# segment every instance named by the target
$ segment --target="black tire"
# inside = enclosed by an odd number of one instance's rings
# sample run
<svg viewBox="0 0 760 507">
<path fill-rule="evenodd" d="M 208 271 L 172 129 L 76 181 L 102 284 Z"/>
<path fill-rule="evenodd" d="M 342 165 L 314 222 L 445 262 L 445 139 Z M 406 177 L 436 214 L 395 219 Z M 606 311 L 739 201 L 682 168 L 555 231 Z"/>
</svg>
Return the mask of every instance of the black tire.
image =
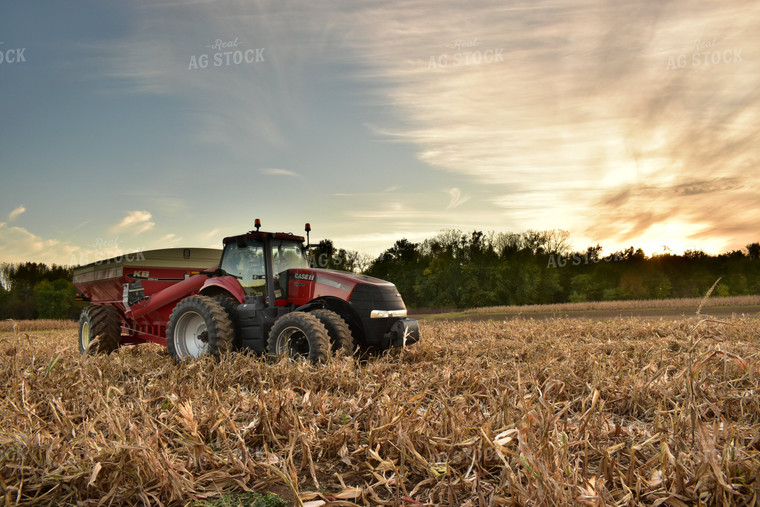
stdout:
<svg viewBox="0 0 760 507">
<path fill-rule="evenodd" d="M 347 323 L 340 315 L 330 310 L 324 309 L 318 309 L 310 312 L 311 314 L 316 316 L 325 327 L 329 336 L 332 354 L 340 356 L 352 356 L 355 350 L 355 344 L 353 336 Z"/>
<path fill-rule="evenodd" d="M 167 328 L 167 346 L 171 357 L 176 361 L 206 355 L 217 356 L 234 350 L 234 343 L 235 337 L 232 324 L 227 313 L 220 303 L 213 298 L 206 296 L 194 295 L 181 300 L 175 307 L 171 314 Z"/>
<path fill-rule="evenodd" d="M 218 294 L 213 297 L 224 309 L 227 314 L 232 326 L 233 334 L 233 346 L 232 350 L 239 350 L 242 346 L 242 333 L 241 333 L 239 320 L 237 317 L 237 307 L 240 303 L 231 295 Z"/>
<path fill-rule="evenodd" d="M 121 343 L 121 320 L 119 312 L 115 307 L 104 305 L 90 305 L 81 312 L 79 323 L 79 350 L 81 354 L 108 354 L 118 349 Z"/>
<path fill-rule="evenodd" d="M 284 356 L 294 359 L 303 358 L 315 364 L 327 362 L 330 349 L 330 340 L 327 330 L 317 317 L 308 313 L 295 311 L 285 314 L 276 321 L 269 333 L 267 347 L 269 357 L 275 359 Z"/>
</svg>

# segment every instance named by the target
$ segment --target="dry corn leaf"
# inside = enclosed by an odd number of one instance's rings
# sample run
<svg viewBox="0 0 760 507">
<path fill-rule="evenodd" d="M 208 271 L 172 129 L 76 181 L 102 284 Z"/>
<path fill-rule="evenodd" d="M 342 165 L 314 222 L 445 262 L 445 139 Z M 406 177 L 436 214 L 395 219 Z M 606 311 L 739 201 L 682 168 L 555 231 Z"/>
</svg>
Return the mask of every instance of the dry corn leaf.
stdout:
<svg viewBox="0 0 760 507">
<path fill-rule="evenodd" d="M 360 498 L 364 492 L 363 488 L 351 487 L 345 489 L 339 493 L 334 495 L 335 498 L 343 500 Z"/>
<path fill-rule="evenodd" d="M 87 484 L 88 487 L 94 485 L 95 482 L 99 473 L 102 468 L 102 466 L 100 462 L 99 462 L 95 464 L 91 473 L 90 478 Z"/>
<path fill-rule="evenodd" d="M 513 440 L 514 440 L 518 432 L 517 428 L 511 428 L 497 434 L 494 439 L 494 443 L 495 443 L 501 446 L 504 446 Z"/>
</svg>

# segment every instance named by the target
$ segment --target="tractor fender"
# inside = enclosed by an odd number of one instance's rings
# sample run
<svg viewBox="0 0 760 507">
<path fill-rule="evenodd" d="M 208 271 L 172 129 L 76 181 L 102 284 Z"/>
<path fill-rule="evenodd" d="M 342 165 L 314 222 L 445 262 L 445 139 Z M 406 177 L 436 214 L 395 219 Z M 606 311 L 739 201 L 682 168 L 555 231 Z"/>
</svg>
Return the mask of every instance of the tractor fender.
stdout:
<svg viewBox="0 0 760 507">
<path fill-rule="evenodd" d="M 205 295 L 210 295 L 218 293 L 220 289 L 232 295 L 240 304 L 244 303 L 245 293 L 239 282 L 233 276 L 222 276 L 208 279 L 203 285 L 200 291 L 200 294 Z"/>
</svg>

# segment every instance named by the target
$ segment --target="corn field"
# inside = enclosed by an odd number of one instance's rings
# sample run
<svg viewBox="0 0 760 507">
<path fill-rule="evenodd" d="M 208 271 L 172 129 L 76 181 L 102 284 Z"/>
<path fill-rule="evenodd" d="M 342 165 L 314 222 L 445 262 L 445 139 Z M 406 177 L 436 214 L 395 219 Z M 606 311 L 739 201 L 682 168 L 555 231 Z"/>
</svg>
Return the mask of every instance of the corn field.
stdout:
<svg viewBox="0 0 760 507">
<path fill-rule="evenodd" d="M 0 329 L 0 484 L 4 505 L 190 505 L 247 492 L 275 492 L 292 505 L 615 505 L 757 505 L 760 492 L 760 320 L 740 317 L 722 323 L 698 316 L 679 320 L 614 319 L 604 320 L 565 319 L 490 321 L 426 321 L 421 324 L 422 340 L 408 349 L 363 361 L 340 357 L 322 366 L 284 361 L 275 364 L 245 353 L 173 364 L 164 349 L 155 345 L 125 346 L 111 355 L 82 357 L 77 351 L 76 324 L 63 321 L 3 323 Z"/>
</svg>

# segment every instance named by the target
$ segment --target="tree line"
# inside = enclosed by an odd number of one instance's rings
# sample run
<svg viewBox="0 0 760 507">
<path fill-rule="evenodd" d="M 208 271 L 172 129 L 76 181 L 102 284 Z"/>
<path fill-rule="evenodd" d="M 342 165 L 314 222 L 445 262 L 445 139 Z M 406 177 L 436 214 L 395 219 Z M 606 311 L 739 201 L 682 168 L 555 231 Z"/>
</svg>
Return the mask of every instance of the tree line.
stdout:
<svg viewBox="0 0 760 507">
<path fill-rule="evenodd" d="M 39 318 L 62 319 L 77 319 L 83 305 L 75 300 L 77 292 L 71 281 L 73 271 L 72 267 L 54 265 L 48 266 L 42 263 L 26 262 L 21 264 L 3 263 L 0 267 L 0 319 L 32 319 Z"/>
<path fill-rule="evenodd" d="M 371 263 L 364 273 L 394 282 L 409 307 L 447 307 L 464 308 L 503 305 L 518 305 L 611 300 L 698 297 L 704 295 L 719 276 L 723 278 L 713 293 L 718 296 L 760 294 L 760 243 L 747 244 L 746 251 L 737 250 L 718 255 L 709 255 L 701 251 L 688 251 L 681 255 L 669 254 L 646 256 L 641 249 L 629 248 L 603 256 L 601 245 L 589 247 L 584 251 L 570 251 L 567 231 L 529 231 L 522 233 L 466 233 L 450 229 L 420 243 L 413 243 L 405 239 L 399 240 Z"/>
<path fill-rule="evenodd" d="M 604 255 L 600 244 L 578 252 L 570 249 L 568 232 L 559 230 L 506 233 L 447 230 L 418 244 L 402 238 L 374 259 L 358 252 L 344 249 L 335 249 L 331 240 L 323 240 L 309 254 L 311 266 L 361 273 L 394 282 L 409 308 L 466 308 L 488 306 L 635 299 L 658 299 L 703 296 L 718 277 L 722 280 L 713 293 L 718 296 L 760 294 L 760 243 L 749 243 L 744 250 L 737 250 L 718 255 L 710 255 L 698 250 L 687 251 L 683 255 L 667 254 L 646 256 L 642 250 L 632 247 Z M 0 265 L 0 319 L 77 318 L 84 304 L 75 300 L 77 291 L 71 282 L 74 267 L 27 263 Z"/>
</svg>

